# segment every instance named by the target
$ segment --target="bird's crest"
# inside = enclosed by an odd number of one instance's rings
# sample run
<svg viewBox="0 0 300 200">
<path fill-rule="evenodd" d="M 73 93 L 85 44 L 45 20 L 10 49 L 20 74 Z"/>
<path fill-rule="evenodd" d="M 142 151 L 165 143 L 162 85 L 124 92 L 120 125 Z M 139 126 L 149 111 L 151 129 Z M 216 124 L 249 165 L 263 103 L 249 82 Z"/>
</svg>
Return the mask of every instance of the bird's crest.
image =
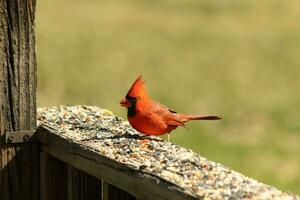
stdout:
<svg viewBox="0 0 300 200">
<path fill-rule="evenodd" d="M 138 98 L 148 97 L 146 88 L 144 82 L 145 84 L 145 82 L 142 77 L 142 75 L 140 75 L 134 82 L 131 87 L 127 94 L 128 95 L 132 97 L 140 97 Z"/>
</svg>

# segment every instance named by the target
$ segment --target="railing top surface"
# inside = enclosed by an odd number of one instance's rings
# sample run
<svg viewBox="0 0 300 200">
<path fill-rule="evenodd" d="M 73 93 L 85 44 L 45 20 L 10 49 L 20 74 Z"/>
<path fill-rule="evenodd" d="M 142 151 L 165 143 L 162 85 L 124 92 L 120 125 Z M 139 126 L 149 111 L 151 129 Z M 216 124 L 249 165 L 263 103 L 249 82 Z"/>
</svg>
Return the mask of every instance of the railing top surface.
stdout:
<svg viewBox="0 0 300 200">
<path fill-rule="evenodd" d="M 170 184 L 165 186 L 185 194 L 193 199 L 200 199 L 204 198 L 211 199 L 300 199 L 299 196 L 279 191 L 275 188 L 256 181 L 215 162 L 210 161 L 192 151 L 171 143 L 164 141 L 157 137 L 152 137 L 144 136 L 131 128 L 128 122 L 115 116 L 110 111 L 92 106 L 56 106 L 58 107 L 38 108 L 38 125 L 47 129 L 51 128 L 51 132 L 64 139 L 77 144 L 86 150 L 91 151 L 95 154 L 112 160 L 119 163 L 125 167 L 156 178 L 159 185 L 159 180 Z"/>
</svg>

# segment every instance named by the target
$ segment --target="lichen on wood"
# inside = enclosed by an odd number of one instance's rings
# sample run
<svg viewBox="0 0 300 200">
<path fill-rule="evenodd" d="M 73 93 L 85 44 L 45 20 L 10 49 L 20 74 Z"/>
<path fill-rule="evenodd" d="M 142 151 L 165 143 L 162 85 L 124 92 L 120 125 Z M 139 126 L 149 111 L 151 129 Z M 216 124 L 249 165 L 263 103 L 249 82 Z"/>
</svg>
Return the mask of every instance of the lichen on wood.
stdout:
<svg viewBox="0 0 300 200">
<path fill-rule="evenodd" d="M 58 106 L 56 107 L 42 108 L 38 109 L 38 123 L 40 127 L 40 139 L 43 144 L 43 149 L 62 159 L 83 169 L 88 170 L 94 175 L 131 193 L 139 198 L 146 198 L 152 195 L 156 199 L 169 199 L 172 195 L 172 199 L 300 199 L 298 196 L 281 191 L 273 187 L 269 186 L 247 177 L 220 164 L 209 160 L 192 151 L 171 143 L 164 141 L 157 137 L 150 136 L 145 136 L 131 128 L 127 121 L 115 116 L 110 111 L 92 106 Z M 95 169 L 77 161 L 82 158 L 89 163 L 95 163 Z M 109 169 L 111 177 L 104 172 Z M 119 180 L 115 180 L 114 175 L 120 177 Z M 69 156 L 63 156 L 65 150 Z M 60 139 L 52 139 L 53 135 Z"/>
</svg>

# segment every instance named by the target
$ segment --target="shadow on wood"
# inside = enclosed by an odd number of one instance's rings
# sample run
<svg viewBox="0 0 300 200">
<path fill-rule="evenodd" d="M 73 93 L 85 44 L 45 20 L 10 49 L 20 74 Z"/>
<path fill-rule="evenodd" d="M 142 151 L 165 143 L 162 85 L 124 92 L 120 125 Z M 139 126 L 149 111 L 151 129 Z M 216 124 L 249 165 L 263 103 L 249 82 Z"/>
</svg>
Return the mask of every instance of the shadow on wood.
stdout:
<svg viewBox="0 0 300 200">
<path fill-rule="evenodd" d="M 63 162 L 58 159 L 54 158 L 43 152 L 41 152 L 40 166 L 41 172 L 41 189 L 40 194 L 42 200 L 101 200 L 101 180 L 95 178 Z"/>
</svg>

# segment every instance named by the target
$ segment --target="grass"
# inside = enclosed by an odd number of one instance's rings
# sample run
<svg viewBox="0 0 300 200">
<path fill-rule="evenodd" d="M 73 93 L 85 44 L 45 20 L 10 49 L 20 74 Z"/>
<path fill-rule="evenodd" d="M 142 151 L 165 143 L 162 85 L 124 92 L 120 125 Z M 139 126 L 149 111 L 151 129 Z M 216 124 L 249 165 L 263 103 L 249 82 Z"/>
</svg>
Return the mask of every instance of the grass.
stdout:
<svg viewBox="0 0 300 200">
<path fill-rule="evenodd" d="M 110 109 L 116 114 L 125 118 L 125 110 L 119 107 L 118 101 L 124 96 L 133 80 L 140 74 L 144 74 L 150 94 L 153 98 L 180 112 L 208 114 L 221 114 L 225 119 L 217 122 L 192 122 L 188 124 L 188 130 L 178 129 L 172 134 L 172 141 L 185 147 L 190 148 L 208 158 L 219 162 L 244 174 L 284 190 L 300 193 L 300 120 L 300 51 L 300 25 L 298 21 L 300 14 L 300 2 L 295 0 L 288 1 L 274 0 L 259 1 L 255 0 L 231 0 L 227 1 L 215 0 L 205 0 L 201 1 L 191 0 L 182 1 L 178 0 L 138 0 L 89 1 L 54 0 L 38 2 L 37 14 L 38 84 L 38 106 L 64 104 L 90 104 Z"/>
</svg>

